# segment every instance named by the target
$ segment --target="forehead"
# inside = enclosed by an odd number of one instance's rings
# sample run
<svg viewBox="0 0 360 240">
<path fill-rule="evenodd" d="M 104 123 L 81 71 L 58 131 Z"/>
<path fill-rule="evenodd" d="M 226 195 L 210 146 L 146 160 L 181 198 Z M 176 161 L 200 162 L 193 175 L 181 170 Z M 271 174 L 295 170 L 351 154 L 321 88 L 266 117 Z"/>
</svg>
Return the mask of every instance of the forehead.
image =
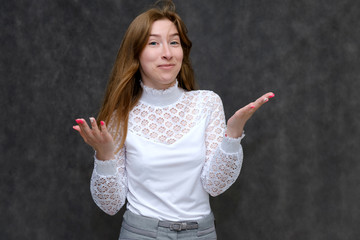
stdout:
<svg viewBox="0 0 360 240">
<path fill-rule="evenodd" d="M 174 23 L 167 19 L 162 19 L 154 22 L 151 27 L 151 31 L 150 34 L 154 34 L 158 35 L 165 34 L 173 34 L 178 33 L 177 27 L 176 27 Z"/>
</svg>

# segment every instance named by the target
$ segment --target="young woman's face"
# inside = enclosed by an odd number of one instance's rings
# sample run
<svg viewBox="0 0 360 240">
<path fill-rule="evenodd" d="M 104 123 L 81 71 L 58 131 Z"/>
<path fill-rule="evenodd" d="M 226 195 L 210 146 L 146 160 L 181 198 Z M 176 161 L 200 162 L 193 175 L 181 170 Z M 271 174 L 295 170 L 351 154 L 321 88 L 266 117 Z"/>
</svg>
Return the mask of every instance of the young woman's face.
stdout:
<svg viewBox="0 0 360 240">
<path fill-rule="evenodd" d="M 149 40 L 140 55 L 140 71 L 142 80 L 145 86 L 157 89 L 165 89 L 173 85 L 181 68 L 183 57 L 183 50 L 180 42 L 180 38 L 176 26 L 169 19 L 162 19 L 154 22 L 151 29 Z"/>
</svg>

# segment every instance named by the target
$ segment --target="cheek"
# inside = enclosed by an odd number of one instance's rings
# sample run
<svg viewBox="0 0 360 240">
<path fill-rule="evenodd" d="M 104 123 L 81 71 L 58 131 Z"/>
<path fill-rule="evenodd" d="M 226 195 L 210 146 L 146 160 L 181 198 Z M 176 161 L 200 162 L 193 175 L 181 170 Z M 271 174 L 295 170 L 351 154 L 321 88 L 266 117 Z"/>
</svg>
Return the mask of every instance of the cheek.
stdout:
<svg viewBox="0 0 360 240">
<path fill-rule="evenodd" d="M 146 64 L 148 60 L 147 59 L 146 53 L 142 52 L 139 58 L 140 64 L 140 65 L 144 67 Z"/>
<path fill-rule="evenodd" d="M 183 51 L 181 50 L 179 51 L 178 51 L 174 54 L 174 58 L 175 57 L 178 64 L 178 65 L 179 71 L 183 63 Z"/>
<path fill-rule="evenodd" d="M 146 52 L 142 52 L 139 58 L 140 65 L 140 69 L 141 73 L 148 73 L 149 71 L 150 66 L 148 58 L 146 54 Z"/>
<path fill-rule="evenodd" d="M 156 59 L 154 52 L 150 51 L 148 51 L 150 50 L 145 48 L 141 54 L 140 53 L 140 58 L 139 58 L 141 66 L 142 64 L 143 66 L 148 64 L 155 60 L 155 57 Z"/>
<path fill-rule="evenodd" d="M 178 54 L 178 59 L 182 61 L 183 59 L 183 50 L 181 49 Z"/>
</svg>

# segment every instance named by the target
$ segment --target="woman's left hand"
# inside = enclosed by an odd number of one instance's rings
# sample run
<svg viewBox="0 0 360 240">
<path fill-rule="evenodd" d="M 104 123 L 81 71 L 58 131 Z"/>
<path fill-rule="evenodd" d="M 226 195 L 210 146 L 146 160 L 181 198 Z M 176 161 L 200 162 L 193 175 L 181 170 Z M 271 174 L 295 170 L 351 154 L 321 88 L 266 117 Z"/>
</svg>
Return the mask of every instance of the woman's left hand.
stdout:
<svg viewBox="0 0 360 240">
<path fill-rule="evenodd" d="M 265 94 L 254 102 L 250 103 L 244 107 L 235 112 L 235 114 L 228 120 L 226 134 L 228 137 L 235 138 L 241 137 L 244 127 L 246 123 L 257 110 L 264 104 L 269 101 L 269 99 L 274 97 L 275 95 L 274 93 L 270 92 Z"/>
</svg>

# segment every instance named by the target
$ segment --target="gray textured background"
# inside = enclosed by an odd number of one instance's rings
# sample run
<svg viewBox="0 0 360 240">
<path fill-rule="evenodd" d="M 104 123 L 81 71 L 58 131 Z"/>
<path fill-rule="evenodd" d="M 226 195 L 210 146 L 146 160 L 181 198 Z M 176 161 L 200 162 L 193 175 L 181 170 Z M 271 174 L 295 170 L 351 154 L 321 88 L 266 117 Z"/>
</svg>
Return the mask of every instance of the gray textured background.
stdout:
<svg viewBox="0 0 360 240">
<path fill-rule="evenodd" d="M 268 91 L 274 91 L 277 97 L 256 113 L 246 127 L 246 137 L 243 142 L 245 158 L 242 172 L 237 182 L 224 194 L 212 200 L 220 240 L 227 239 L 310 239 L 317 240 L 340 239 L 360 239 L 360 165 L 359 80 L 360 0 L 325 0 L 268 1 L 262 0 L 184 1 L 176 0 L 177 10 L 187 25 L 193 43 L 192 60 L 200 88 L 214 90 L 223 98 L 227 118 L 238 108 Z M 153 1 L 100 0 L 96 1 L 74 0 L 34 1 L 6 0 L 1 2 L 0 12 L 1 34 L 1 81 L 0 94 L 1 98 L 0 239 L 117 239 L 121 222 L 121 212 L 114 217 L 108 216 L 95 206 L 90 196 L 89 183 L 93 165 L 92 151 L 72 129 L 76 117 L 96 116 L 107 80 L 124 32 L 132 19 Z"/>
</svg>

